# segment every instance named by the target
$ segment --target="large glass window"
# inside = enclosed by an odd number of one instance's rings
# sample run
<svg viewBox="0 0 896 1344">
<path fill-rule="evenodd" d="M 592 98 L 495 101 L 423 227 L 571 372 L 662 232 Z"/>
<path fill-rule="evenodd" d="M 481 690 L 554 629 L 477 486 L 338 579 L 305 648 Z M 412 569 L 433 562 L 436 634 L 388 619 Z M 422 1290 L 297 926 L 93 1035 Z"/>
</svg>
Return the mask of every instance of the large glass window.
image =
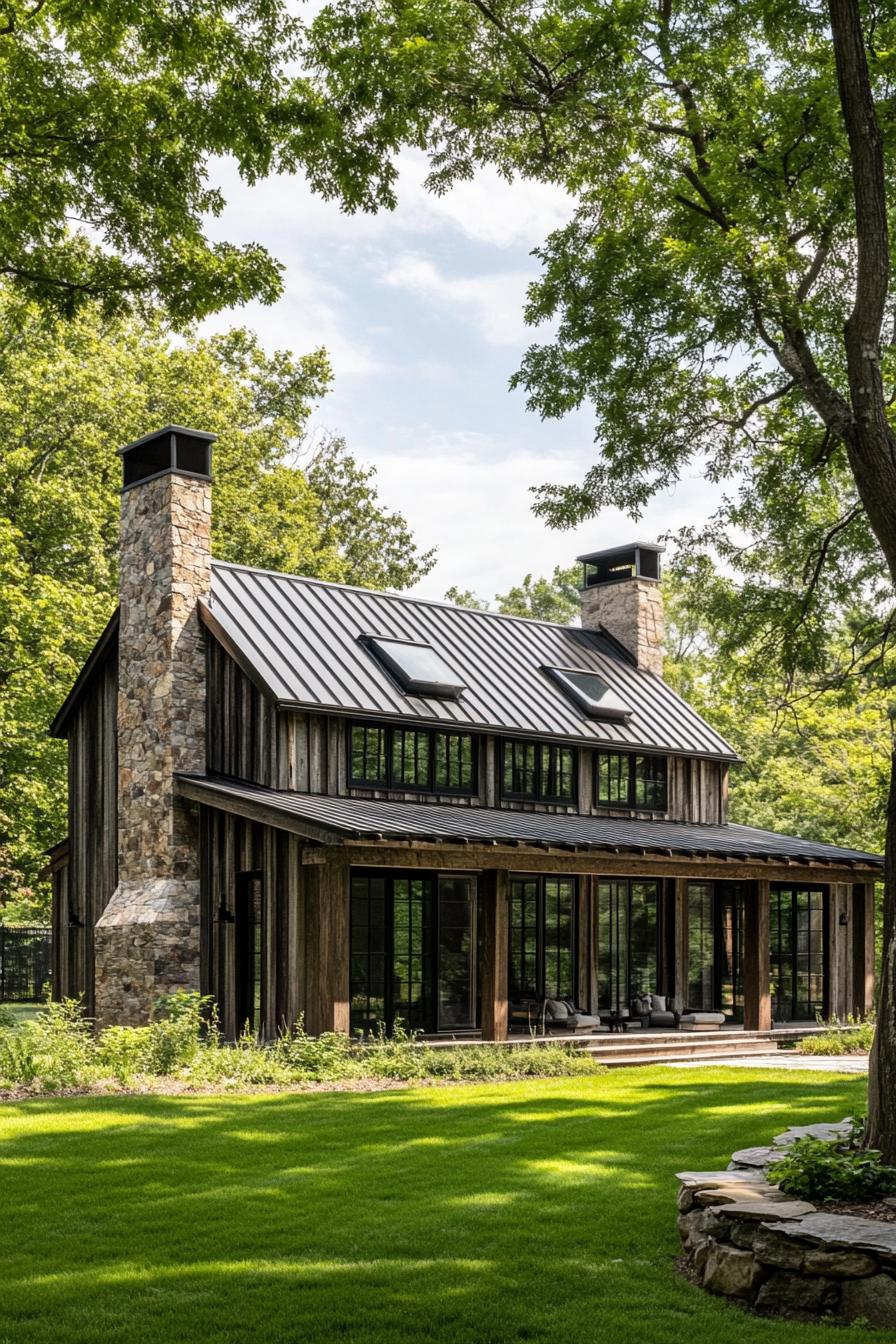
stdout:
<svg viewBox="0 0 896 1344">
<path fill-rule="evenodd" d="M 388 789 L 471 794 L 476 790 L 476 739 L 470 734 L 436 730 L 353 724 L 349 736 L 349 779 L 351 784 Z"/>
<path fill-rule="evenodd" d="M 598 805 L 634 809 L 667 811 L 667 762 L 666 757 L 628 753 L 597 751 L 595 755 L 595 797 Z"/>
<path fill-rule="evenodd" d="M 509 989 L 511 1000 L 554 998 L 574 1000 L 575 996 L 575 880 L 550 877 L 515 877 L 510 879 L 510 944 Z"/>
<path fill-rule="evenodd" d="M 508 740 L 503 745 L 502 796 L 512 799 L 566 803 L 574 803 L 576 796 L 577 752 L 575 748 L 546 743 L 538 743 L 521 740 Z"/>
<path fill-rule="evenodd" d="M 825 890 L 819 887 L 773 886 L 770 895 L 770 958 L 772 1013 L 775 1021 L 810 1021 L 825 1012 Z"/>
<path fill-rule="evenodd" d="M 386 732 L 384 728 L 367 725 L 353 725 L 350 734 L 350 777 L 353 782 L 376 784 L 383 783 L 387 777 Z"/>
<path fill-rule="evenodd" d="M 382 1025 L 391 1033 L 399 1022 L 408 1030 L 424 1031 L 470 1029 L 475 1025 L 476 983 L 476 879 L 469 875 L 352 870 L 350 888 L 350 1024 L 352 1032 L 373 1033 Z"/>
<path fill-rule="evenodd" d="M 385 875 L 352 874 L 351 882 L 350 971 L 350 1023 L 352 1031 L 374 1032 L 381 1022 L 391 1031 L 398 1019 L 409 1030 L 431 1030 L 433 1026 L 433 900 L 434 882 L 432 877 L 389 873 Z"/>
<path fill-rule="evenodd" d="M 641 993 L 659 991 L 659 914 L 660 884 L 655 881 L 612 879 L 598 883 L 598 1002 L 600 1008 L 617 1010 L 630 1007 L 632 998 Z"/>
<path fill-rule="evenodd" d="M 699 1011 L 720 1011 L 733 1020 L 743 1020 L 742 960 L 745 884 L 728 882 L 695 882 L 688 885 L 688 983 L 687 1008 Z"/>
<path fill-rule="evenodd" d="M 427 731 L 421 731 L 406 729 L 392 729 L 391 782 L 393 787 L 406 787 L 426 789 L 430 782 L 430 760 L 431 734 Z"/>
<path fill-rule="evenodd" d="M 715 896 L 713 883 L 689 883 L 687 895 L 688 942 L 688 980 L 687 1007 L 692 1010 L 711 1011 L 716 1008 L 715 969 L 715 923 L 714 914 Z"/>
</svg>

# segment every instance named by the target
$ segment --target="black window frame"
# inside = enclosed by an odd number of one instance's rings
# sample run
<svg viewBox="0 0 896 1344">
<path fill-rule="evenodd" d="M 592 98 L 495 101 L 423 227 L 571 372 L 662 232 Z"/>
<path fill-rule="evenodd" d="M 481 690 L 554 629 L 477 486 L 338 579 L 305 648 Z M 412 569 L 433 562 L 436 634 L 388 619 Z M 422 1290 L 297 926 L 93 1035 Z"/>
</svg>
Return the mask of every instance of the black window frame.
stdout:
<svg viewBox="0 0 896 1344">
<path fill-rule="evenodd" d="M 669 808 L 668 787 L 669 773 L 667 755 L 645 752 L 625 752 L 613 750 L 595 749 L 593 767 L 594 806 L 630 811 L 657 812 L 667 813 Z M 601 796 L 601 760 L 619 765 L 626 761 L 628 775 L 626 800 L 614 800 Z M 662 805 L 639 802 L 637 798 L 638 783 L 655 783 L 659 781 L 663 782 Z M 655 773 L 651 778 L 638 777 L 637 766 L 638 761 L 647 763 Z"/>
<path fill-rule="evenodd" d="M 571 744 L 547 741 L 541 739 L 506 738 L 501 740 L 500 758 L 499 791 L 502 800 L 525 802 L 546 803 L 577 807 L 579 792 L 579 749 Z M 534 780 L 533 791 L 528 792 L 506 787 L 506 775 L 508 755 L 519 748 L 525 750 L 534 749 Z M 545 767 L 544 758 L 545 751 L 550 756 L 555 753 L 566 752 L 571 753 L 571 791 L 570 796 L 548 792 L 545 787 L 545 774 L 549 779 L 554 769 L 562 779 L 562 771 L 557 764 Z"/>
<path fill-rule="evenodd" d="M 346 734 L 347 776 L 348 787 L 354 789 L 378 789 L 400 793 L 407 792 L 468 797 L 477 796 L 479 789 L 479 740 L 477 734 L 448 727 L 435 727 L 404 723 L 390 724 L 360 720 L 350 720 Z M 426 781 L 422 783 L 408 783 L 396 777 L 394 752 L 398 734 L 405 735 L 412 734 L 427 739 L 427 752 Z M 441 756 L 438 745 L 440 739 L 468 739 L 470 743 L 470 785 L 438 784 L 437 779 L 437 766 Z M 382 734 L 382 753 L 377 753 L 384 762 L 384 774 L 379 777 L 354 778 L 353 773 L 353 743 L 355 730 Z M 418 756 L 416 747 L 413 755 Z"/>
<path fill-rule="evenodd" d="M 570 885 L 570 895 L 569 1000 L 578 1004 L 579 992 L 579 878 L 575 875 L 540 874 L 513 872 L 508 881 L 508 1000 L 514 1002 L 541 1001 L 556 994 L 548 992 L 548 954 L 550 945 L 555 955 L 560 946 L 557 939 L 551 940 L 547 915 L 548 899 L 547 884 Z M 533 958 L 534 983 L 529 987 L 516 983 L 514 959 L 521 954 L 526 961 L 527 952 Z M 528 885 L 535 888 L 531 922 L 526 920 L 523 891 Z M 523 913 L 520 919 L 517 908 L 518 902 Z M 566 999 L 557 989 L 556 996 Z M 526 972 L 524 965 L 522 975 L 525 980 Z"/>
</svg>

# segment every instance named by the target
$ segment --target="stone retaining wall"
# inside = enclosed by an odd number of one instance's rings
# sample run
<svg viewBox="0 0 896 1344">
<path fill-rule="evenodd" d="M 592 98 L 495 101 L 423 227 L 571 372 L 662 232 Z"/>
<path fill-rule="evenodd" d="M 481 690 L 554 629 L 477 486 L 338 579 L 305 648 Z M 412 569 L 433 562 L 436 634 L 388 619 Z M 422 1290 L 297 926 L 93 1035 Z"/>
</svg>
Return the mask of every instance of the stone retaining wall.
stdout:
<svg viewBox="0 0 896 1344">
<path fill-rule="evenodd" d="M 792 1199 L 766 1180 L 766 1168 L 796 1139 L 807 1134 L 834 1142 L 849 1132 L 850 1120 L 838 1124 L 796 1127 L 778 1136 L 770 1147 L 746 1149 L 734 1154 L 728 1171 L 679 1173 L 678 1225 L 686 1261 L 692 1273 L 708 1291 L 740 1300 L 762 1313 L 836 1318 L 844 1322 L 861 1321 L 881 1328 L 896 1328 L 896 1223 L 826 1213 L 807 1202 Z"/>
</svg>

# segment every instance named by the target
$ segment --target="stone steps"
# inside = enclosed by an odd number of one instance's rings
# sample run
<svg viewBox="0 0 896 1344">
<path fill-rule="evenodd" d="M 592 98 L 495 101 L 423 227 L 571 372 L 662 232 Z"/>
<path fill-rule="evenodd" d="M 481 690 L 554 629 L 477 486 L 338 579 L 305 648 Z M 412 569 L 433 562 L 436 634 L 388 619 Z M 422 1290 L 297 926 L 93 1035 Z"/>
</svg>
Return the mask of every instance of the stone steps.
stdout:
<svg viewBox="0 0 896 1344">
<path fill-rule="evenodd" d="M 580 1047 L 601 1063 L 610 1067 L 673 1062 L 689 1059 L 714 1060 L 722 1062 L 733 1057 L 766 1056 L 776 1051 L 785 1043 L 795 1042 L 805 1036 L 818 1033 L 819 1027 L 808 1025 L 804 1027 L 778 1028 L 773 1031 L 744 1031 L 732 1030 L 713 1032 L 634 1032 L 621 1034 L 592 1036 L 581 1040 Z"/>
</svg>

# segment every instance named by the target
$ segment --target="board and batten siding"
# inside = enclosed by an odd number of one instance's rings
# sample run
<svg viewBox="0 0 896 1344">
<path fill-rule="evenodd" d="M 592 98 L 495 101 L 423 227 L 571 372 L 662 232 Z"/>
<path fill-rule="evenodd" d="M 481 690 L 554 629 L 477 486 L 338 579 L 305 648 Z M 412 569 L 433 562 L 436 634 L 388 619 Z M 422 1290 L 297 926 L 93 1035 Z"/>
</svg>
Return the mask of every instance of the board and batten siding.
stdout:
<svg viewBox="0 0 896 1344">
<path fill-rule="evenodd" d="M 94 927 L 116 888 L 118 867 L 117 658 L 114 645 L 94 674 L 67 727 L 68 750 L 68 792 L 69 858 L 66 879 L 55 884 L 54 930 L 66 938 L 66 951 L 59 964 L 63 972 L 60 983 L 53 986 L 55 998 L 83 996 L 88 1016 L 94 1013 Z"/>
<path fill-rule="evenodd" d="M 496 807 L 549 814 L 632 815 L 629 811 L 594 805 L 594 749 L 579 746 L 578 797 L 575 805 L 502 800 L 500 786 L 501 739 L 493 734 L 478 734 L 478 775 L 476 792 L 469 794 L 373 789 L 352 784 L 348 777 L 348 738 L 351 720 L 342 716 L 276 709 L 209 633 L 208 640 L 208 765 L 209 771 L 278 789 L 323 795 L 437 803 L 461 807 Z M 724 761 L 668 756 L 668 811 L 639 811 L 640 818 L 723 824 L 727 819 L 728 765 Z"/>
</svg>

